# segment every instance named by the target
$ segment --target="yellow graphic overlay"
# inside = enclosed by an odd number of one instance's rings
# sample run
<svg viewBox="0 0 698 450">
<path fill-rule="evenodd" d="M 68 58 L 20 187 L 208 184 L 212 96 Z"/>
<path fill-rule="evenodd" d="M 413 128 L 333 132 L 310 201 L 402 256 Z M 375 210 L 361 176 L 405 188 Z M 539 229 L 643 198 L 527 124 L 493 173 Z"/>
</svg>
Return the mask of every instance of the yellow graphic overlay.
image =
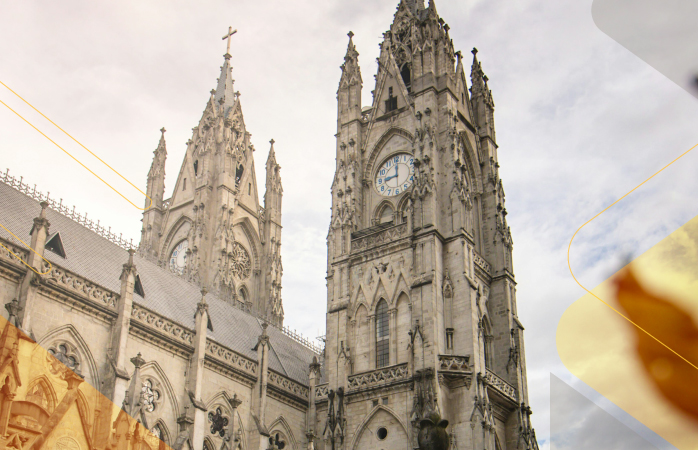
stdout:
<svg viewBox="0 0 698 450">
<path fill-rule="evenodd" d="M 678 345 L 676 336 L 667 337 L 666 333 L 656 336 L 651 331 L 666 327 L 663 322 L 671 319 L 666 313 L 657 313 L 642 321 L 643 327 L 629 317 L 634 312 L 624 308 L 630 314 L 623 314 L 614 300 L 618 277 L 617 273 L 592 290 L 586 289 L 575 276 L 575 281 L 588 293 L 569 306 L 558 323 L 556 340 L 558 352 L 564 364 L 574 375 L 679 449 L 694 449 L 698 447 L 698 428 L 694 419 L 672 403 L 666 396 L 667 385 L 659 387 L 656 376 L 662 376 L 662 367 L 647 369 L 638 345 L 650 341 L 685 368 L 690 378 L 698 382 L 698 372 L 692 372 L 696 368 L 695 351 L 686 345 Z M 698 316 L 698 303 L 695 296 L 698 291 L 698 217 L 695 217 L 632 262 L 633 271 L 647 293 L 653 296 L 668 299 L 695 321 Z M 694 146 L 602 211 L 579 228 L 575 235 L 586 225 L 696 147 Z M 689 398 L 696 389 L 696 382 L 688 383 L 679 379 L 670 383 L 669 389 L 678 392 L 684 391 Z M 680 333 L 679 326 L 668 329 L 674 333 Z M 571 244 L 568 248 L 568 266 Z"/>
<path fill-rule="evenodd" d="M 172 450 L 149 429 L 144 420 L 138 420 L 129 415 L 93 386 L 96 374 L 90 372 L 89 368 L 83 367 L 64 342 L 47 343 L 48 350 L 39 345 L 17 328 L 12 322 L 0 317 L 0 418 L 0 448 L 30 449 L 155 450 Z M 128 388 L 133 392 L 140 393 L 140 389 Z M 115 395 L 123 397 L 123 392 Z"/>
<path fill-rule="evenodd" d="M 46 275 L 51 272 L 53 268 L 51 263 L 45 258 L 41 255 L 36 252 L 33 248 L 17 237 L 17 236 L 4 226 L 1 223 L 0 226 L 4 229 L 9 233 L 26 247 L 40 257 L 49 265 L 49 269 L 45 272 L 39 272 L 33 267 L 16 254 L 10 249 L 1 243 L 0 245 L 28 267 L 33 271 L 39 275 Z"/>
<path fill-rule="evenodd" d="M 54 141 L 45 134 L 25 118 L 1 100 L 0 102 L 12 112 L 28 124 L 43 136 L 69 156 L 93 175 L 132 205 L 138 209 L 143 210 L 149 209 L 152 205 L 152 199 L 135 185 L 77 140 L 22 97 L 0 80 L 2 85 L 52 124 L 96 158 L 139 192 L 145 196 L 151 203 L 145 208 L 141 208 L 135 204 L 115 188 L 108 183 L 89 168 L 74 156 Z"/>
<path fill-rule="evenodd" d="M 660 344 L 679 357 L 694 368 L 698 370 L 698 366 L 689 361 L 678 353 L 641 327 L 635 323 L 625 315 L 588 289 L 580 283 L 574 274 L 571 266 L 570 257 L 571 246 L 574 239 L 581 229 L 636 190 L 691 151 L 698 146 L 698 144 L 696 144 L 659 170 L 604 209 L 582 225 L 576 230 L 570 241 L 568 246 L 567 259 L 569 269 L 572 276 L 577 284 L 588 293 L 625 319 Z"/>
</svg>

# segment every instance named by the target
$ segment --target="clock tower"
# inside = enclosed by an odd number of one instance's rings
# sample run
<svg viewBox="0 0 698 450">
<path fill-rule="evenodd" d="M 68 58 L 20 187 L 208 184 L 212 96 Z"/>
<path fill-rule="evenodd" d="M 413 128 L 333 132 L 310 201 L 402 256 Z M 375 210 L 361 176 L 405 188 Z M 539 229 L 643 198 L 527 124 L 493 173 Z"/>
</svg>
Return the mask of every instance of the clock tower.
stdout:
<svg viewBox="0 0 698 450">
<path fill-rule="evenodd" d="M 328 234 L 327 299 L 327 330 L 322 382 L 315 388 L 315 412 L 310 421 L 318 449 L 417 449 L 418 423 L 435 412 L 448 421 L 452 449 L 521 449 L 538 448 L 530 421 L 523 341 L 523 327 L 517 316 L 515 279 L 512 263 L 513 242 L 507 222 L 493 117 L 494 102 L 475 48 L 468 81 L 463 54 L 454 50 L 447 23 L 438 16 L 434 1 L 401 0 L 389 30 L 384 33 L 370 107 L 362 107 L 362 77 L 351 31 L 337 94 L 338 105 L 336 171 L 332 186 L 332 218 Z"/>
</svg>

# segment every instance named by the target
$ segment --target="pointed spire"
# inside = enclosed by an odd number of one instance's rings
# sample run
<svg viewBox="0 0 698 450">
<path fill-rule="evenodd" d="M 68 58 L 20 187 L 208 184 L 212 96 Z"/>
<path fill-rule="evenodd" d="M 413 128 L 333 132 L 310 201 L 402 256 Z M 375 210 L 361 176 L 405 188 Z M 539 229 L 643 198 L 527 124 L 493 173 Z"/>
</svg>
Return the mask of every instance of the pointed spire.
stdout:
<svg viewBox="0 0 698 450">
<path fill-rule="evenodd" d="M 161 136 L 157 147 L 154 151 L 154 155 L 149 172 L 148 177 L 149 179 L 154 177 L 162 173 L 164 176 L 164 170 L 165 162 L 167 155 L 165 136 L 166 129 L 164 127 L 160 129 L 161 133 Z"/>
<path fill-rule="evenodd" d="M 274 147 L 275 140 L 271 138 L 270 143 L 270 148 L 267 163 L 268 167 L 270 165 L 276 164 L 276 161 Z"/>
<path fill-rule="evenodd" d="M 478 61 L 477 56 L 478 50 L 474 47 L 472 51 L 473 55 L 473 63 L 471 69 L 471 89 L 472 97 L 475 98 L 479 96 L 483 96 L 484 103 L 491 107 L 494 107 L 491 92 L 487 84 L 488 78 L 484 73 L 482 67 L 481 62 Z"/>
<path fill-rule="evenodd" d="M 212 92 L 215 103 L 219 104 L 223 107 L 225 117 L 233 105 L 235 101 L 234 81 L 232 77 L 232 67 L 230 63 L 231 56 L 229 52 L 230 50 L 230 37 L 238 31 L 231 28 L 233 27 L 229 27 L 229 32 L 223 37 L 223 41 L 227 39 L 227 50 L 224 56 L 224 63 L 222 67 L 215 94 Z"/>
<path fill-rule="evenodd" d="M 340 80 L 340 89 L 346 87 L 357 84 L 361 85 L 362 83 L 360 68 L 358 62 L 358 58 L 359 54 L 355 47 L 353 40 L 354 33 L 350 30 L 348 34 L 349 40 L 347 50 L 344 58 L 344 62 L 340 67 L 342 70 L 342 74 Z"/>
</svg>

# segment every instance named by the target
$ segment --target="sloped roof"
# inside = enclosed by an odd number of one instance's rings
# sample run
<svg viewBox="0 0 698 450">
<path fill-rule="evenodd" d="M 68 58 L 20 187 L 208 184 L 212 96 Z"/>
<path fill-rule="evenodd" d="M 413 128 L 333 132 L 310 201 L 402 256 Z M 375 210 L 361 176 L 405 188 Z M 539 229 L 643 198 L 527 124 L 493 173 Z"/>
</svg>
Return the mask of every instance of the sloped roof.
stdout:
<svg viewBox="0 0 698 450">
<path fill-rule="evenodd" d="M 44 257 L 52 263 L 87 279 L 116 293 L 120 292 L 120 277 L 123 265 L 128 261 L 128 254 L 126 250 L 73 220 L 49 208 L 46 215 L 50 223 L 50 233 L 60 232 L 66 255 L 65 259 L 52 252 L 45 252 Z M 201 298 L 200 287 L 135 254 L 134 261 L 145 292 L 145 299 L 134 292 L 134 302 L 194 331 L 196 305 Z M 252 360 L 257 360 L 257 352 L 253 350 L 262 331 L 262 320 L 233 306 L 209 293 L 206 297 L 214 331 L 208 331 L 208 337 Z M 270 325 L 267 330 L 272 350 L 269 360 L 269 368 L 307 386 L 309 365 L 316 353 Z M 38 201 L 0 181 L 0 222 L 24 242 L 29 243 L 33 219 L 38 216 L 41 209 Z M 17 242 L 6 230 L 0 227 L 0 237 L 10 241 Z"/>
</svg>

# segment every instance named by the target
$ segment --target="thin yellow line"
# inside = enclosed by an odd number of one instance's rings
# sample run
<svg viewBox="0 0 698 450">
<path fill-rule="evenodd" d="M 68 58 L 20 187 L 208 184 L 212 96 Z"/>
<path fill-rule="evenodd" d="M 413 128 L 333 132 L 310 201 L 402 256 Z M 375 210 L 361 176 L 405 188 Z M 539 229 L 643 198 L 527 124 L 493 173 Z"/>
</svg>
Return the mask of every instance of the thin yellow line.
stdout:
<svg viewBox="0 0 698 450">
<path fill-rule="evenodd" d="M 669 163 L 631 190 L 608 206 L 586 222 L 576 230 L 570 241 L 568 246 L 567 259 L 569 269 L 572 276 L 575 281 L 580 287 L 607 306 L 626 320 L 677 356 L 686 362 L 698 371 L 698 367 L 643 328 L 630 319 L 608 303 L 603 300 L 589 290 L 580 283 L 575 276 L 572 270 L 570 260 L 570 253 L 572 242 L 580 230 L 585 226 L 612 207 L 643 185 L 658 174 L 677 161 L 698 146 L 698 143 Z"/>
<path fill-rule="evenodd" d="M 32 270 L 39 275 L 46 275 L 52 271 L 52 264 L 41 255 L 19 238 L 7 228 L 0 223 L 0 227 L 4 228 L 8 232 L 16 239 L 19 241 L 49 264 L 49 270 L 45 272 L 41 273 L 39 272 L 21 258 L 11 250 L 7 247 L 1 243 L 0 244 L 3 248 L 7 249 L 8 251 Z"/>
<path fill-rule="evenodd" d="M 2 85 L 28 105 L 43 117 L 87 151 L 133 187 L 146 197 L 151 203 L 145 208 L 140 208 L 132 202 L 126 197 L 96 174 L 71 154 L 56 143 L 47 136 L 26 119 L 3 102 L 0 99 L 0 102 L 46 138 L 100 180 L 113 190 L 128 202 L 138 209 L 143 210 L 149 209 L 152 205 L 152 199 L 126 178 L 104 161 L 64 130 L 26 100 L 1 81 L 0 82 Z"/>
</svg>

